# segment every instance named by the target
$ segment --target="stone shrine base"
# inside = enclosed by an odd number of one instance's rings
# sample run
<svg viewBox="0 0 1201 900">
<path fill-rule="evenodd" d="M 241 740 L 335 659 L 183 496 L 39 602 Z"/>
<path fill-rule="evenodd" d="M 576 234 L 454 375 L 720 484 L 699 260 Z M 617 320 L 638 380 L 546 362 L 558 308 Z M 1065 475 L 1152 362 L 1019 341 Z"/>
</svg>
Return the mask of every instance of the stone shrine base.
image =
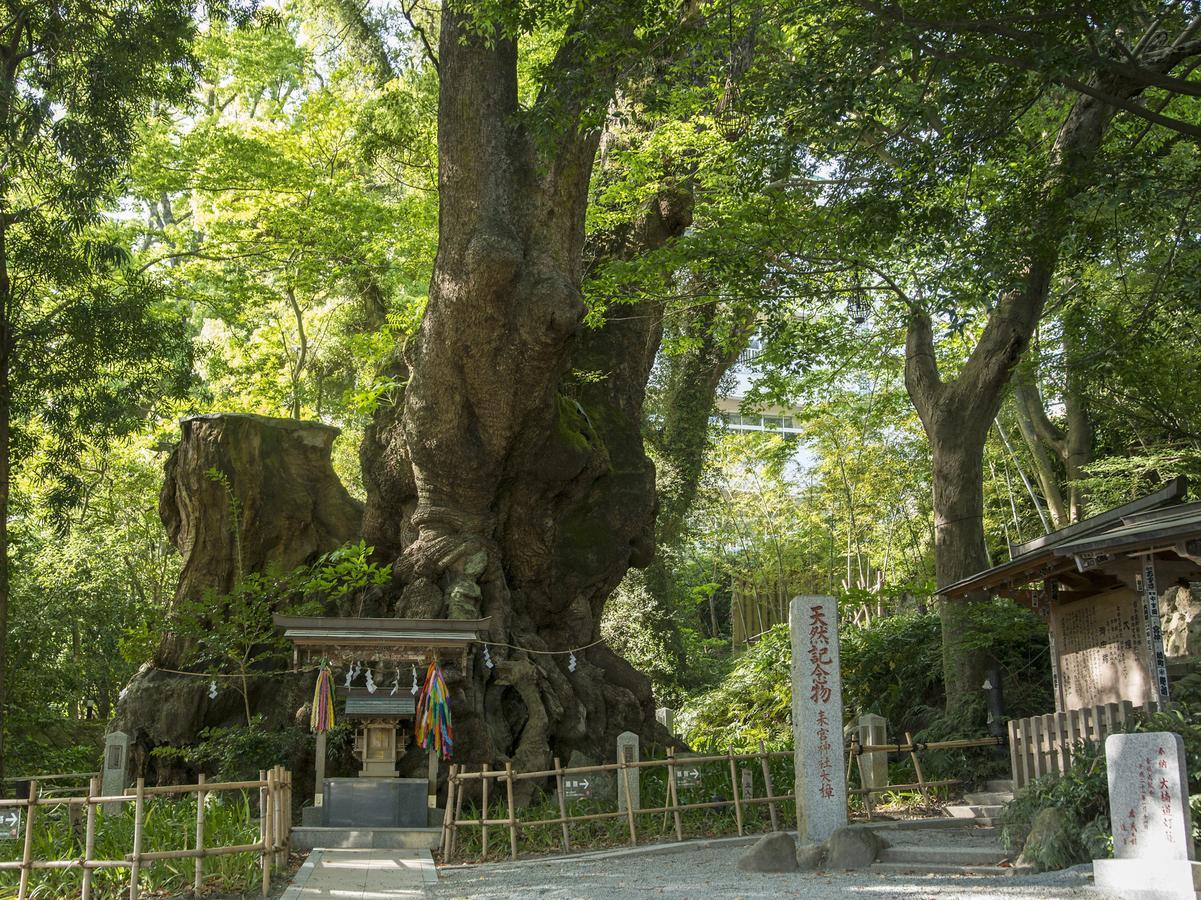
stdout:
<svg viewBox="0 0 1201 900">
<path fill-rule="evenodd" d="M 1138 859 L 1093 860 L 1094 886 L 1097 890 L 1125 900 L 1201 900 L 1201 863 L 1188 860 Z"/>
</svg>

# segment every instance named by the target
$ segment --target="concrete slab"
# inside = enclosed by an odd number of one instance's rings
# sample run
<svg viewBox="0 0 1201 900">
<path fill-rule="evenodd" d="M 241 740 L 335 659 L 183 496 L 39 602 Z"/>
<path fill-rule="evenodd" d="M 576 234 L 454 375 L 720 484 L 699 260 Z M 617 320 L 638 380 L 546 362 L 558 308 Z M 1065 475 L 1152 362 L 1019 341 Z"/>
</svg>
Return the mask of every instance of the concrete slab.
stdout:
<svg viewBox="0 0 1201 900">
<path fill-rule="evenodd" d="M 441 828 L 363 828 L 341 827 L 314 827 L 300 826 L 292 829 L 292 846 L 298 850 L 317 849 L 436 849 L 440 844 Z"/>
<path fill-rule="evenodd" d="M 281 900 L 409 900 L 425 900 L 427 887 L 437 884 L 437 873 L 429 850 L 399 850 L 393 851 L 317 849 L 312 852 L 282 896 Z"/>
</svg>

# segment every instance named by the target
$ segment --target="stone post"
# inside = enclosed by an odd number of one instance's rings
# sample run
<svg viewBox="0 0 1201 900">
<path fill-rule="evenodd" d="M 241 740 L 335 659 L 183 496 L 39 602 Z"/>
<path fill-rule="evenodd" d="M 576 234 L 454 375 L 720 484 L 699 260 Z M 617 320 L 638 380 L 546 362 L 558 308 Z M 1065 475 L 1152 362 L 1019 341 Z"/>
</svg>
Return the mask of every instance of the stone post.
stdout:
<svg viewBox="0 0 1201 900">
<path fill-rule="evenodd" d="M 794 739 L 795 779 L 799 843 L 803 846 L 822 843 L 838 828 L 847 825 L 847 801 L 843 735 L 843 716 L 837 611 L 836 599 L 826 596 L 798 596 L 791 601 L 789 621 L 792 651 L 792 712 Z"/>
<path fill-rule="evenodd" d="M 634 809 L 638 809 L 640 804 L 640 769 L 634 768 L 625 773 L 618 769 L 616 773 L 618 812 L 626 812 L 628 802 L 632 802 Z M 623 759 L 627 763 L 640 761 L 640 742 L 638 734 L 626 731 L 618 736 L 616 744 L 616 759 L 619 764 Z M 629 799 L 626 795 L 626 785 L 627 779 L 629 784 Z"/>
<path fill-rule="evenodd" d="M 128 779 L 130 736 L 122 731 L 112 731 L 105 737 L 104 763 L 101 792 L 101 796 L 119 796 L 123 795 Z M 100 805 L 104 813 L 120 813 L 124 807 L 125 803 L 108 803 Z"/>
<path fill-rule="evenodd" d="M 674 722 L 675 709 L 666 707 L 656 708 L 656 720 L 666 728 L 669 733 L 675 735 Z"/>
<path fill-rule="evenodd" d="M 881 788 L 888 785 L 889 779 L 887 751 L 879 751 L 868 753 L 861 753 L 858 757 L 858 765 L 862 788 Z M 856 727 L 860 746 L 875 745 L 884 745 L 887 741 L 887 720 L 872 712 L 859 717 Z"/>
</svg>

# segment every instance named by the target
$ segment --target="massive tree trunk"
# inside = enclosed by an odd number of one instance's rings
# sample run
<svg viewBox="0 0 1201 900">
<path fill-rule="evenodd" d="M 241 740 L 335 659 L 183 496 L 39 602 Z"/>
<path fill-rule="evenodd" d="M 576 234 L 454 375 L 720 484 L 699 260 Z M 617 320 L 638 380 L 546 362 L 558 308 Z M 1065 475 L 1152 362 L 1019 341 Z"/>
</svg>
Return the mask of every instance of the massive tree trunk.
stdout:
<svg viewBox="0 0 1201 900">
<path fill-rule="evenodd" d="M 457 757 L 464 761 L 512 760 L 519 769 L 545 768 L 552 754 L 612 755 L 616 734 L 631 729 L 650 739 L 668 739 L 655 724 L 649 682 L 598 640 L 602 604 L 629 567 L 647 565 L 653 552 L 654 472 L 640 445 L 641 408 L 649 358 L 646 332 L 613 327 L 579 336 L 584 307 L 580 295 L 585 205 L 599 134 L 582 119 L 581 80 L 615 78 L 604 59 L 582 60 L 588 28 L 617 28 L 613 22 L 582 22 L 564 43 L 554 67 L 572 78 L 549 89 L 529 113 L 518 108 L 515 42 L 496 34 L 488 41 L 473 33 L 453 7 L 444 7 L 440 40 L 439 182 L 441 232 L 430 297 L 420 332 L 396 365 L 409 379 L 397 403 L 382 409 L 364 442 L 362 456 L 368 495 L 365 537 L 396 561 L 396 615 L 490 618 L 493 670 L 472 657 L 465 672 L 448 664 L 447 677 L 454 701 Z M 574 352 L 577 368 L 602 371 L 601 381 L 577 383 L 568 376 Z M 570 672 L 567 651 L 575 649 L 579 667 Z"/>
<path fill-rule="evenodd" d="M 231 414 L 194 417 L 183 422 L 181 440 L 169 458 L 158 511 L 170 538 L 184 559 L 173 604 L 228 593 L 242 575 L 275 567 L 284 573 L 359 537 L 363 507 L 348 495 L 331 467 L 330 454 L 338 429 L 320 423 Z M 243 700 L 235 689 L 221 690 L 215 700 L 208 697 L 208 680 L 167 670 L 191 671 L 191 648 L 173 634 L 166 634 L 154 659 L 140 670 L 123 693 L 111 727 L 131 734 L 136 765 L 144 771 L 153 747 L 190 744 L 204 727 L 244 723 Z M 311 676 L 286 679 L 261 679 L 250 684 L 251 711 L 263 714 L 269 726 L 285 725 L 312 693 Z M 160 762 L 160 776 L 170 776 L 171 762 Z"/>
<path fill-rule="evenodd" d="M 1052 152 L 1043 201 L 1032 228 L 1020 286 L 1004 295 L 990 314 L 982 336 L 955 380 L 941 381 L 935 356 L 932 325 L 928 312 L 914 308 L 907 333 L 906 386 L 928 436 L 933 458 L 936 576 L 939 589 L 987 568 L 989 563 L 983 530 L 983 447 L 1012 371 L 1027 347 L 1043 310 L 1070 219 L 1069 202 L 1089 186 L 1088 173 L 1114 110 L 1092 96 L 1081 96 L 1074 104 L 1060 130 Z M 980 595 L 941 603 L 944 673 L 948 712 L 977 700 L 989 658 L 986 651 L 971 646 L 970 603 L 984 598 Z M 1112 81 L 1105 86 L 1112 96 L 1133 96 L 1138 90 Z"/>
</svg>

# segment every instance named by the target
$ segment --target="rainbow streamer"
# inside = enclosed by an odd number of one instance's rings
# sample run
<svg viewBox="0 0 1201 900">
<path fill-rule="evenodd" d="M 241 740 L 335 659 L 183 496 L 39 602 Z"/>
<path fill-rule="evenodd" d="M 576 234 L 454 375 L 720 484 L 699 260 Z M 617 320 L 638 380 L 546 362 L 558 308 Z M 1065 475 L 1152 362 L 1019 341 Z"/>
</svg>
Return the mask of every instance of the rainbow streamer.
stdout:
<svg viewBox="0 0 1201 900">
<path fill-rule="evenodd" d="M 334 706 L 331 682 L 331 675 L 328 667 L 323 666 L 318 672 L 312 704 L 311 723 L 311 730 L 317 733 L 324 733 L 334 727 Z"/>
<path fill-rule="evenodd" d="M 429 667 L 423 688 L 420 693 L 416 709 L 416 742 L 428 752 L 437 752 L 445 759 L 451 759 L 453 743 L 449 697 L 442 673 L 436 661 L 432 661 Z"/>
</svg>

